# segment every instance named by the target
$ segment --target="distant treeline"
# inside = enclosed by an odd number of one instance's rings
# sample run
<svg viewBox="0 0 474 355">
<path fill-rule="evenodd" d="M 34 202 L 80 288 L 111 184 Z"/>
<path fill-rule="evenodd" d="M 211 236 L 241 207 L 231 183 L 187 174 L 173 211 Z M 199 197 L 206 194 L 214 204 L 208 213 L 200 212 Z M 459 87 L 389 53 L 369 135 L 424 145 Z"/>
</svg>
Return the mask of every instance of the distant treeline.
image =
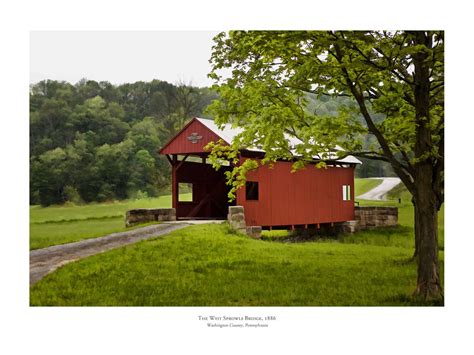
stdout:
<svg viewBox="0 0 474 355">
<path fill-rule="evenodd" d="M 42 81 L 30 87 L 30 203 L 44 205 L 61 204 L 67 201 L 75 203 L 156 196 L 169 186 L 170 169 L 167 160 L 158 154 L 159 148 L 171 138 L 193 116 L 205 117 L 204 110 L 217 95 L 208 88 L 199 88 L 183 84 L 174 85 L 163 81 L 137 82 L 132 84 L 114 85 L 108 82 L 98 82 L 84 79 L 75 84 L 50 80 Z M 336 115 L 340 105 L 347 105 L 347 98 L 309 98 L 308 110 L 319 115 Z M 364 160 L 364 164 L 356 169 L 357 176 L 361 177 L 393 175 L 389 165 L 381 162 Z M 367 145 L 374 137 L 367 137 Z"/>
<path fill-rule="evenodd" d="M 204 108 L 217 96 L 207 88 L 198 88 L 182 84 L 175 85 L 158 80 L 119 85 L 82 79 L 76 84 L 48 80 L 32 85 L 30 89 L 30 203 L 43 205 L 60 204 L 69 201 L 76 203 L 158 195 L 169 183 L 169 165 L 164 157 L 158 154 L 158 149 L 169 139 L 193 116 L 202 116 Z"/>
</svg>

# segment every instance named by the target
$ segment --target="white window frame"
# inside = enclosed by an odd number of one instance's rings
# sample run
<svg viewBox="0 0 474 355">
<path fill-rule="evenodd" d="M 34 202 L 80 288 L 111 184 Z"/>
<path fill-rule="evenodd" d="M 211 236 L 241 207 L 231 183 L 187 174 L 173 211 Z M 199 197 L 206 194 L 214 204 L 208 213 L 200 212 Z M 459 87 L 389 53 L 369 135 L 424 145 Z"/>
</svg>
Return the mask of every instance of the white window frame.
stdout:
<svg viewBox="0 0 474 355">
<path fill-rule="evenodd" d="M 351 186 L 349 185 L 342 185 L 342 195 L 343 201 L 351 201 Z"/>
</svg>

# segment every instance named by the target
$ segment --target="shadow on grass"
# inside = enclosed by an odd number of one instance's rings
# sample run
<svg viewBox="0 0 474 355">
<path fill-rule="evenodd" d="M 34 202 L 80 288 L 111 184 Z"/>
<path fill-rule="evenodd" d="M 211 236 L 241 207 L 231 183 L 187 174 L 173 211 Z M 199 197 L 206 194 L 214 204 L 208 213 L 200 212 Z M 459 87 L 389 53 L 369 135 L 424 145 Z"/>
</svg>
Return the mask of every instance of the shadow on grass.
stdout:
<svg viewBox="0 0 474 355">
<path fill-rule="evenodd" d="M 414 242 L 413 228 L 402 226 L 394 227 L 380 227 L 351 234 L 339 233 L 334 230 L 326 229 L 317 229 L 311 228 L 292 231 L 283 230 L 263 231 L 261 239 L 264 241 L 290 243 L 311 242 L 326 242 L 330 241 L 335 242 L 359 244 L 389 245 L 400 246 Z"/>
<path fill-rule="evenodd" d="M 386 298 L 385 300 L 387 304 L 392 304 L 395 306 L 431 306 L 444 307 L 444 298 L 440 299 L 432 300 L 424 300 L 423 298 L 404 294 L 401 294 Z"/>
</svg>

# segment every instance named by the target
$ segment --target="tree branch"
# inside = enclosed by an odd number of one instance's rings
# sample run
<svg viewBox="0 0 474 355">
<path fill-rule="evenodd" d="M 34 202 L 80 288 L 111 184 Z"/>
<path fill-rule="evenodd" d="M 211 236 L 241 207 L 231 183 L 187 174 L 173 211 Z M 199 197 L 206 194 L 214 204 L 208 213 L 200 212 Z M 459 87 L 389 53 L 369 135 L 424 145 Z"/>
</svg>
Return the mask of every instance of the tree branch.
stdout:
<svg viewBox="0 0 474 355">
<path fill-rule="evenodd" d="M 412 86 L 414 83 L 407 78 L 411 76 L 403 68 L 399 67 L 395 68 L 383 51 L 379 48 L 375 47 L 373 48 L 382 55 L 387 62 L 392 68 L 386 67 L 376 63 L 373 61 L 366 55 L 352 42 L 348 42 L 349 46 L 353 49 L 357 51 L 365 60 L 364 62 L 369 65 L 379 70 L 388 70 L 398 78 L 398 79 L 403 81 Z M 398 73 L 395 69 L 402 71 L 402 74 Z"/>
<path fill-rule="evenodd" d="M 411 193 L 414 194 L 415 190 L 413 177 L 407 170 L 394 156 L 385 138 L 377 128 L 370 115 L 364 101 L 362 93 L 358 92 L 345 66 L 342 62 L 342 53 L 339 45 L 335 43 L 336 56 L 335 57 L 341 66 L 341 70 L 346 82 L 346 83 L 358 104 L 361 112 L 367 124 L 369 130 L 374 134 L 382 149 L 385 155 L 388 159 L 397 174 Z"/>
</svg>

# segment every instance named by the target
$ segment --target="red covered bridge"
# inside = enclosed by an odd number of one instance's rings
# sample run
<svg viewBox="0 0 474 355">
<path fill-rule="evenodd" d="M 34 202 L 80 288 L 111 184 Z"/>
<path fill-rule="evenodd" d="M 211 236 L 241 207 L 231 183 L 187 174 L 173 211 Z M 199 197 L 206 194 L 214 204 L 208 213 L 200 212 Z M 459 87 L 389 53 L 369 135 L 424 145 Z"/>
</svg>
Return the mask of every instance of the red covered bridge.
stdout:
<svg viewBox="0 0 474 355">
<path fill-rule="evenodd" d="M 229 203 L 227 198 L 228 188 L 224 172 L 233 167 L 224 165 L 218 172 L 206 161 L 208 154 L 203 148 L 211 141 L 217 142 L 220 138 L 229 145 L 240 130 L 227 125 L 221 130 L 212 120 L 198 118 L 194 118 L 173 138 L 159 152 L 166 155 L 172 167 L 172 205 L 176 210 L 177 219 L 195 218 L 226 219 L 229 205 L 242 205 L 245 211 L 246 224 L 267 227 L 302 226 L 325 224 L 354 220 L 354 169 L 359 160 L 351 156 L 328 163 L 326 168 L 317 168 L 309 166 L 294 173 L 291 172 L 292 163 L 287 161 L 278 161 L 273 168 L 262 166 L 248 174 L 246 186 L 238 190 L 236 201 Z M 258 159 L 262 158 L 266 152 L 255 149 L 240 151 L 241 160 L 249 158 Z M 180 190 L 191 191 L 192 198 L 185 201 L 180 200 Z M 291 138 L 292 142 L 297 142 L 296 138 Z"/>
</svg>

